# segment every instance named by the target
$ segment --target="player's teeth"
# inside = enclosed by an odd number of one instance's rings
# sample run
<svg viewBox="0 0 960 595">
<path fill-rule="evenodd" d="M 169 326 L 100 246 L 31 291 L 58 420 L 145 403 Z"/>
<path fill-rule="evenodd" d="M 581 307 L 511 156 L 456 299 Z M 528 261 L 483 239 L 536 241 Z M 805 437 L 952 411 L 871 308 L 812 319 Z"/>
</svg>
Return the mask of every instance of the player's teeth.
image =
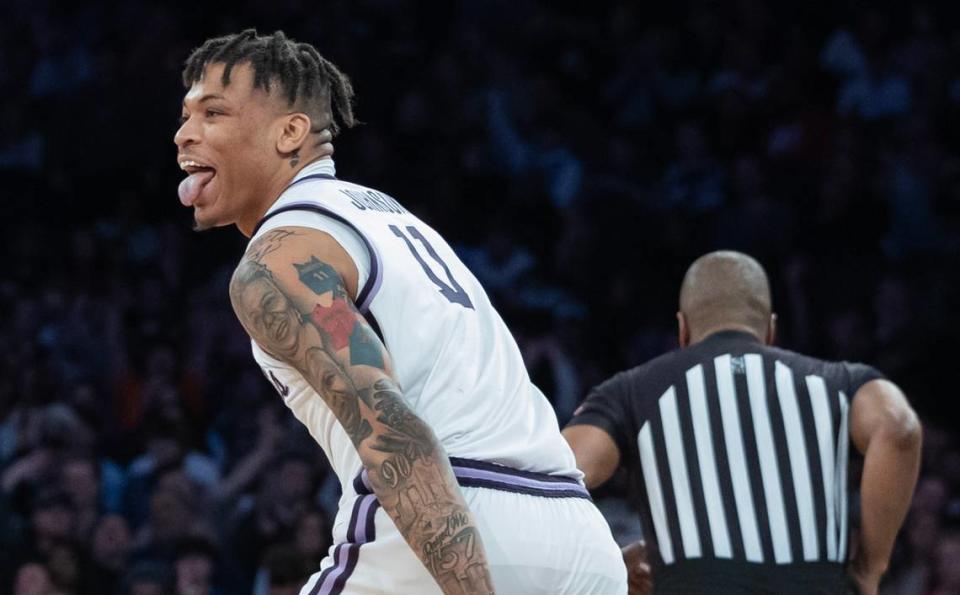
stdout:
<svg viewBox="0 0 960 595">
<path fill-rule="evenodd" d="M 207 168 L 208 166 L 202 164 L 191 160 L 187 160 L 180 163 L 181 170 L 189 167 L 194 167 Z"/>
</svg>

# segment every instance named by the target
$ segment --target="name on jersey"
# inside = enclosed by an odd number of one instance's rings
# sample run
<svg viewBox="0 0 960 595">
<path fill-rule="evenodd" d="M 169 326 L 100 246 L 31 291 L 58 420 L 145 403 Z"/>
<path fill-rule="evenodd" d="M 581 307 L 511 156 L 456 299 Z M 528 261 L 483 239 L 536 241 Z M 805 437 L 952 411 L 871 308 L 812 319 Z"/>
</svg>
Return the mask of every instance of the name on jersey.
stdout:
<svg viewBox="0 0 960 595">
<path fill-rule="evenodd" d="M 360 210 L 368 210 L 399 214 L 404 214 L 408 212 L 394 199 L 372 190 L 360 191 L 342 189 L 339 191 L 351 199 L 351 204 Z"/>
</svg>

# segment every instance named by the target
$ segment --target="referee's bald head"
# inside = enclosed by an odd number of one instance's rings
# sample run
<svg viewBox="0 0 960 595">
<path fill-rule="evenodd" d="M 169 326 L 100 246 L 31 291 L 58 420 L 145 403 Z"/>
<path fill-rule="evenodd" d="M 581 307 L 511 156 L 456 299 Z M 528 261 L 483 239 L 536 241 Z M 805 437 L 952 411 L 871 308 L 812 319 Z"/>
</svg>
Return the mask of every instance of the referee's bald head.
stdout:
<svg viewBox="0 0 960 595">
<path fill-rule="evenodd" d="M 743 253 L 732 251 L 716 251 L 698 258 L 688 269 L 683 280 L 680 293 L 680 309 L 678 316 L 680 327 L 680 343 L 684 346 L 695 343 L 716 332 L 724 330 L 737 330 L 751 333 L 768 344 L 773 342 L 775 326 L 775 316 L 772 311 L 771 294 L 767 276 L 762 266 L 753 258 Z"/>
</svg>

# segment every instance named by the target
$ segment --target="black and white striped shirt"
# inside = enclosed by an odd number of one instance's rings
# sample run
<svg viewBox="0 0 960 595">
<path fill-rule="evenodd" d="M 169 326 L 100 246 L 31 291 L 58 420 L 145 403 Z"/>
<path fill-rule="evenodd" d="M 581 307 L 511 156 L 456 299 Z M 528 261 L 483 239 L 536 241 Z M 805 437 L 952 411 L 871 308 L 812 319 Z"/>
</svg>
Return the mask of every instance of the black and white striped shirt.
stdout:
<svg viewBox="0 0 960 595">
<path fill-rule="evenodd" d="M 637 473 L 641 515 L 647 538 L 658 546 L 660 568 L 677 567 L 690 560 L 719 560 L 750 564 L 845 563 L 848 552 L 849 527 L 847 473 L 849 444 L 848 415 L 850 400 L 862 384 L 882 376 L 874 369 L 858 364 L 826 362 L 764 345 L 746 333 L 724 331 L 688 348 L 669 353 L 618 375 L 595 388 L 570 424 L 591 424 L 606 430 L 620 447 L 622 465 Z"/>
</svg>

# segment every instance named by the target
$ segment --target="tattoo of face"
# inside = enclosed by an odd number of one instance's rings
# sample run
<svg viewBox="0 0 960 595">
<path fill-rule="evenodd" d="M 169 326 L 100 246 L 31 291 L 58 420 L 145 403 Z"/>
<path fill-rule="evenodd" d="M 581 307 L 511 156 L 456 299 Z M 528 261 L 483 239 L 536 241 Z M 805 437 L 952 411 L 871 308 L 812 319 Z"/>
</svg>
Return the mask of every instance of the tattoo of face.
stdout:
<svg viewBox="0 0 960 595">
<path fill-rule="evenodd" d="M 312 347 L 306 353 L 305 369 L 309 377 L 319 384 L 324 400 L 335 414 L 346 432 L 355 445 L 360 443 L 372 434 L 372 427 L 368 420 L 364 419 L 361 412 L 357 389 L 342 367 L 322 348 Z"/>
<path fill-rule="evenodd" d="M 247 260 L 238 269 L 231 282 L 231 298 L 238 306 L 238 313 L 251 334 L 271 352 L 280 357 L 295 357 L 300 348 L 304 321 L 295 306 L 279 288 L 268 268 L 260 263 Z"/>
</svg>

